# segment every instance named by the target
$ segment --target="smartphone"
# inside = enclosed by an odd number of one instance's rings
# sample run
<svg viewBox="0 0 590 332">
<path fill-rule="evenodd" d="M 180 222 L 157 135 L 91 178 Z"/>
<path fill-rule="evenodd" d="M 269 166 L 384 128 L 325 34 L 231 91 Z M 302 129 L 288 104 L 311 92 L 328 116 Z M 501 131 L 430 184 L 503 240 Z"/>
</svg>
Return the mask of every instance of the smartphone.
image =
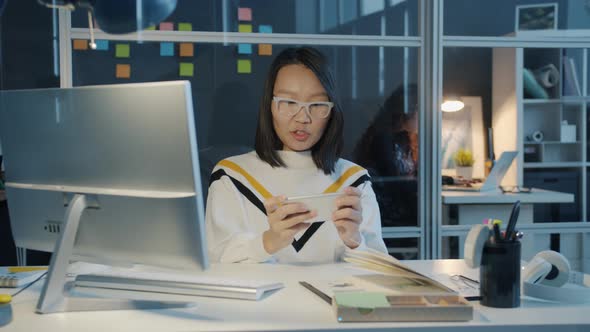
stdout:
<svg viewBox="0 0 590 332">
<path fill-rule="evenodd" d="M 308 223 L 312 223 L 318 221 L 328 221 L 332 220 L 332 214 L 336 209 L 335 199 L 343 194 L 341 193 L 331 193 L 327 194 L 320 194 L 316 195 L 302 196 L 288 197 L 284 204 L 295 203 L 303 203 L 310 210 L 317 210 L 317 216 L 304 222 Z"/>
</svg>

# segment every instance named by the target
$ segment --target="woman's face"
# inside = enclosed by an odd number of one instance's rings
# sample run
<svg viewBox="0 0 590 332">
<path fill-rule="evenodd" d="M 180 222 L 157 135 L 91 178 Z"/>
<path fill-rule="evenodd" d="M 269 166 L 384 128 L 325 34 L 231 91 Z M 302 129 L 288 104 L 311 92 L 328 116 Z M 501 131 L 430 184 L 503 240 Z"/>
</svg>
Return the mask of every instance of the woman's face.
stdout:
<svg viewBox="0 0 590 332">
<path fill-rule="evenodd" d="M 273 101 L 271 105 L 274 129 L 277 135 L 283 143 L 283 150 L 290 151 L 305 151 L 310 149 L 321 139 L 331 115 L 331 114 L 324 118 L 313 116 L 302 107 L 293 117 L 285 112 L 279 112 L 277 103 Z M 305 66 L 297 64 L 283 66 L 278 72 L 274 86 L 273 95 L 276 97 L 285 98 L 302 102 L 324 102 L 329 101 L 328 95 L 319 80 L 313 72 Z"/>
</svg>

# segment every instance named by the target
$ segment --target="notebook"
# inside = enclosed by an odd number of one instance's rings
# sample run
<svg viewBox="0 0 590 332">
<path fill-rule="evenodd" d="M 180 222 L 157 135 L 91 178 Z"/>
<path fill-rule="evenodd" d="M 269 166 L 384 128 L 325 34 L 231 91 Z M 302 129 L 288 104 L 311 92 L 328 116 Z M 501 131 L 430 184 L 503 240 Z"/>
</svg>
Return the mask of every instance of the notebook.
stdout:
<svg viewBox="0 0 590 332">
<path fill-rule="evenodd" d="M 22 267 L 16 266 L 11 266 L 9 267 L 0 267 L 0 287 L 5 288 L 14 288 L 21 287 L 36 280 L 40 276 L 47 271 L 47 266 L 26 266 Z"/>
<path fill-rule="evenodd" d="M 82 274 L 75 277 L 75 287 L 81 287 L 92 288 L 100 292 L 100 289 L 111 290 L 120 290 L 161 293 L 183 295 L 218 297 L 249 300 L 260 300 L 266 294 L 284 287 L 283 283 L 263 280 L 233 279 L 185 275 L 163 272 L 127 271 L 114 270 L 97 274 Z"/>
<path fill-rule="evenodd" d="M 516 151 L 505 151 L 496 162 L 486 180 L 482 183 L 478 183 L 466 185 L 443 185 L 441 190 L 456 191 L 488 191 L 497 189 L 500 185 L 502 180 L 506 174 L 515 157 L 517 156 L 518 152 Z"/>
</svg>

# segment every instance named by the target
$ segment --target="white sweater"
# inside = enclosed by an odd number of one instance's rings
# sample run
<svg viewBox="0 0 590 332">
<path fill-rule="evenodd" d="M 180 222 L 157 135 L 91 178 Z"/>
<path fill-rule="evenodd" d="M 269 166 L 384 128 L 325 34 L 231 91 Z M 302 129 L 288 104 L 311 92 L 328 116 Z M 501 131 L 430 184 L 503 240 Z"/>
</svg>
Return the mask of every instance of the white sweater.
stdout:
<svg viewBox="0 0 590 332">
<path fill-rule="evenodd" d="M 263 203 L 266 198 L 279 195 L 296 196 L 319 194 L 325 191 L 340 192 L 348 186 L 356 186 L 364 189 L 361 198 L 362 203 L 361 244 L 355 250 L 362 250 L 368 247 L 386 253 L 386 248 L 382 238 L 379 208 L 366 171 L 353 163 L 342 159 L 337 161 L 334 174 L 326 175 L 316 167 L 309 152 L 298 152 L 278 151 L 287 167 L 272 167 L 258 157 L 254 151 L 249 153 L 228 158 L 218 163 L 212 173 L 206 209 L 206 230 L 210 261 L 215 262 L 246 262 L 251 263 L 273 261 L 284 263 L 307 262 L 332 262 L 340 260 L 345 250 L 350 250 L 340 239 L 336 228 L 331 221 L 314 223 L 307 229 L 297 234 L 292 244 L 271 255 L 266 252 L 263 246 L 262 235 L 269 227 Z"/>
</svg>

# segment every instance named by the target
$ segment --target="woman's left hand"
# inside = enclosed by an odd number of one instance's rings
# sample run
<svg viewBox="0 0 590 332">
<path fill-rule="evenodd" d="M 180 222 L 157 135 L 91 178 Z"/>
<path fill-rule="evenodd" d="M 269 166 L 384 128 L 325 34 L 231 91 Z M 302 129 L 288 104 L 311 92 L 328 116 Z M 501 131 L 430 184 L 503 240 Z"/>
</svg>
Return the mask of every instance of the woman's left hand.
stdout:
<svg viewBox="0 0 590 332">
<path fill-rule="evenodd" d="M 359 246 L 361 242 L 361 236 L 359 228 L 362 220 L 361 190 L 355 187 L 346 187 L 342 195 L 335 200 L 337 209 L 332 216 L 339 235 L 345 245 L 352 249 L 353 249 Z"/>
</svg>

